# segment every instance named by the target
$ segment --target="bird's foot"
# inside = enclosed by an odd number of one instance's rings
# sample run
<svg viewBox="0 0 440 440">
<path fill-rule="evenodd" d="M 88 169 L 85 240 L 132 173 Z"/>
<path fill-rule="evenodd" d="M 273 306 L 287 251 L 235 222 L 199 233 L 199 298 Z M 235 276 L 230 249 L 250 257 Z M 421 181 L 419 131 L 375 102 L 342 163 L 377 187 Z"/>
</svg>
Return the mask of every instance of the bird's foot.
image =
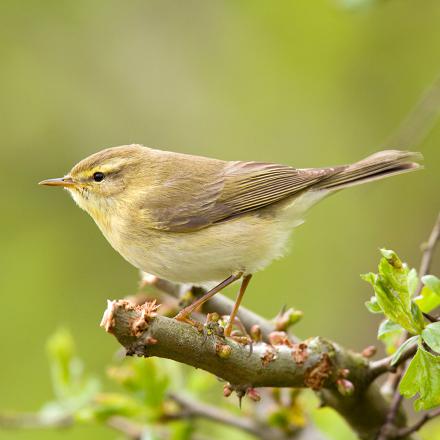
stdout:
<svg viewBox="0 0 440 440">
<path fill-rule="evenodd" d="M 190 318 L 190 313 L 186 312 L 184 308 L 183 310 L 178 313 L 174 318 L 175 320 L 189 324 L 196 328 L 199 331 L 203 331 L 203 324 Z"/>
</svg>

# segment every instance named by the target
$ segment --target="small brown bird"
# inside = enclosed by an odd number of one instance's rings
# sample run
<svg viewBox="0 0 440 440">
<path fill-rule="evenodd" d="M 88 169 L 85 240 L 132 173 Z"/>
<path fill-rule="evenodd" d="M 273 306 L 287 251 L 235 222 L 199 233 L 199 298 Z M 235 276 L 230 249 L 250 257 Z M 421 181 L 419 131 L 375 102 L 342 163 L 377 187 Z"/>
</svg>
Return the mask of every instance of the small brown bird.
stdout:
<svg viewBox="0 0 440 440">
<path fill-rule="evenodd" d="M 63 178 L 44 180 L 39 184 L 66 188 L 78 205 L 90 214 L 112 246 L 135 267 L 161 278 L 176 282 L 202 285 L 214 282 L 219 283 L 203 296 L 178 314 L 177 319 L 190 322 L 189 316 L 198 307 L 229 284 L 241 278 L 242 282 L 225 334 L 229 335 L 243 295 L 253 273 L 264 268 L 273 260 L 284 254 L 288 238 L 293 228 L 302 222 L 305 212 L 313 205 L 328 195 L 347 187 L 418 169 L 422 154 L 395 150 L 381 151 L 353 164 L 324 168 L 295 169 L 289 166 L 271 163 L 227 161 L 158 150 L 137 145 L 129 145 L 105 149 L 82 160 Z"/>
</svg>

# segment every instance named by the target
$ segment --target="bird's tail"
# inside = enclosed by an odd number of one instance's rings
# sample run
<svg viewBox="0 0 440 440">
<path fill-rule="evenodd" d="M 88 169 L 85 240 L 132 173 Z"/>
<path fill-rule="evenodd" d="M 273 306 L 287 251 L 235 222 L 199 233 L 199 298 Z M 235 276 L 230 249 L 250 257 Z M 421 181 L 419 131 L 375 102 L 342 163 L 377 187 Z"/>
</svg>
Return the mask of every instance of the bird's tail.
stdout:
<svg viewBox="0 0 440 440">
<path fill-rule="evenodd" d="M 385 150 L 376 153 L 358 162 L 348 165 L 337 167 L 334 174 L 332 174 L 315 184 L 314 188 L 319 189 L 336 190 L 384 178 L 390 176 L 412 171 L 422 168 L 420 161 L 424 159 L 421 153 L 395 150 Z"/>
</svg>

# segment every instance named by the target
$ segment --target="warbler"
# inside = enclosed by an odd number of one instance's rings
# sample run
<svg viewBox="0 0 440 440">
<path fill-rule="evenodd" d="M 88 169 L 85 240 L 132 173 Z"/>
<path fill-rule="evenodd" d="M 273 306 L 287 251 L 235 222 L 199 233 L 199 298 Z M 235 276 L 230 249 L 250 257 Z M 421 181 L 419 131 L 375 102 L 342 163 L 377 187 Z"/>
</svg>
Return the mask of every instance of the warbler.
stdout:
<svg viewBox="0 0 440 440">
<path fill-rule="evenodd" d="M 319 201 L 340 189 L 419 169 L 422 157 L 420 153 L 392 150 L 378 152 L 356 163 L 334 167 L 297 169 L 282 164 L 239 161 L 227 161 L 154 149 L 135 144 L 104 149 L 82 160 L 65 177 L 41 181 L 42 185 L 65 187 L 82 209 L 89 213 L 113 248 L 134 266 L 145 272 L 170 281 L 200 285 L 216 282 L 216 286 L 177 315 L 177 319 L 190 322 L 190 314 L 216 293 L 239 278 L 243 280 L 225 332 L 226 336 L 230 334 L 241 300 L 253 273 L 263 269 L 273 260 L 283 256 L 291 230 L 303 221 L 305 212 Z"/>
</svg>

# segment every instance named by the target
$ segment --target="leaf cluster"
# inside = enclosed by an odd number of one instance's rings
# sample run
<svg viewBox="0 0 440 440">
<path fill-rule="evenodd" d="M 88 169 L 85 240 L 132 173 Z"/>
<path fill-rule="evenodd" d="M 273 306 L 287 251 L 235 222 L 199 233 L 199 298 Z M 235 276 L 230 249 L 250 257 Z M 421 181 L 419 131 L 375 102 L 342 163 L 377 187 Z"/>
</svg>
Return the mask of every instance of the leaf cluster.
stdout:
<svg viewBox="0 0 440 440">
<path fill-rule="evenodd" d="M 420 281 L 416 269 L 409 269 L 393 250 L 381 249 L 382 258 L 379 263 L 378 272 L 365 274 L 361 277 L 373 286 L 375 295 L 367 302 L 366 306 L 370 312 L 383 314 L 385 318 L 381 323 L 378 330 L 378 338 L 384 342 L 387 352 L 393 355 L 391 365 L 397 364 L 407 349 L 413 345 L 417 344 L 417 351 L 410 363 L 400 384 L 399 389 L 402 395 L 409 399 L 417 394 L 418 398 L 414 404 L 416 410 L 425 410 L 440 405 L 440 322 L 427 323 L 424 316 L 440 305 L 440 280 L 432 275 L 423 276 Z M 416 296 L 417 290 L 421 282 L 422 287 L 420 294 Z"/>
</svg>

